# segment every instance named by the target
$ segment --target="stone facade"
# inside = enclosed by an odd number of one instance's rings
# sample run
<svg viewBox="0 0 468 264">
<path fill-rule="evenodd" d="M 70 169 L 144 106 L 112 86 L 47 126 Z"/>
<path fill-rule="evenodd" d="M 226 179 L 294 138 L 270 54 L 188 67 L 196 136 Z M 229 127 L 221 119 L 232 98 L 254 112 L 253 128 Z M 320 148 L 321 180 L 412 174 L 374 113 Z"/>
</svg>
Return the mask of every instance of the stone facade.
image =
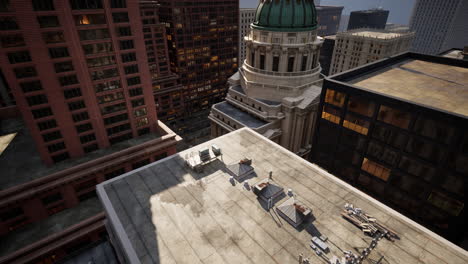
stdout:
<svg viewBox="0 0 468 264">
<path fill-rule="evenodd" d="M 414 32 L 396 32 L 380 30 L 366 29 L 351 30 L 353 31 L 342 32 L 337 34 L 329 73 L 331 75 L 352 69 L 362 65 L 408 51 L 411 47 L 414 36 Z"/>
<path fill-rule="evenodd" d="M 246 47 L 246 60 L 238 72 L 229 79 L 230 88 L 225 102 L 220 103 L 213 106 L 209 117 L 211 121 L 211 137 L 216 137 L 243 127 L 249 127 L 268 138 L 299 155 L 304 156 L 310 152 L 312 132 L 315 124 L 318 104 L 321 91 L 320 66 L 318 59 L 323 39 L 317 36 L 317 30 L 297 32 L 283 32 L 262 30 L 251 27 L 249 34 L 245 37 Z"/>
</svg>

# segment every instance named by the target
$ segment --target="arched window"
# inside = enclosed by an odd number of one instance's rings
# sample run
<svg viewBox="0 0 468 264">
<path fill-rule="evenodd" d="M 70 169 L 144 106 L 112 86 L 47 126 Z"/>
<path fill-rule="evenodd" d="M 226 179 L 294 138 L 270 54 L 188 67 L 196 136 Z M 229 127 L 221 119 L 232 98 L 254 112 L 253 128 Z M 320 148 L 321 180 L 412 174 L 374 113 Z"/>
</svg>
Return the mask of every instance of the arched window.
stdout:
<svg viewBox="0 0 468 264">
<path fill-rule="evenodd" d="M 274 55 L 273 58 L 273 60 L 272 71 L 277 72 L 279 71 L 279 65 L 280 57 L 278 55 Z"/>
<path fill-rule="evenodd" d="M 295 57 L 294 56 L 290 56 L 288 59 L 288 66 L 287 71 L 289 72 L 293 72 L 294 68 Z"/>
</svg>

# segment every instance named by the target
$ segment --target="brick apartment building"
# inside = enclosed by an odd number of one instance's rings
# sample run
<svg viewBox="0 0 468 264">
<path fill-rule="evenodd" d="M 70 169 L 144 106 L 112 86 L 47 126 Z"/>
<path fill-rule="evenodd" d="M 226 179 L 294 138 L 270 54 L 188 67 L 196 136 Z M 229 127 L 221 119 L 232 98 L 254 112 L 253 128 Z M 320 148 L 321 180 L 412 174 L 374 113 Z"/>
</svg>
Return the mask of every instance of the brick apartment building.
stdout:
<svg viewBox="0 0 468 264">
<path fill-rule="evenodd" d="M 0 155 L 1 178 L 0 183 L 0 234 L 4 242 L 0 248 L 0 263 L 25 262 L 33 259 L 54 262 L 80 245 L 99 238 L 97 234 L 104 231 L 104 219 L 95 197 L 95 185 L 101 182 L 175 153 L 175 147 L 180 138 L 157 118 L 157 106 L 153 98 L 159 96 L 157 85 L 161 84 L 164 89 L 178 88 L 177 76 L 169 72 L 164 30 L 159 23 L 148 22 L 144 12 L 151 12 L 140 7 L 139 1 L 123 0 L 72 0 L 68 1 L 46 0 L 1 0 L 0 5 L 0 67 L 6 91 L 11 91 L 22 119 L 11 120 L 11 114 L 3 116 L 0 112 L 0 135 L 4 149 Z M 149 29 L 152 35 L 146 38 Z"/>
</svg>

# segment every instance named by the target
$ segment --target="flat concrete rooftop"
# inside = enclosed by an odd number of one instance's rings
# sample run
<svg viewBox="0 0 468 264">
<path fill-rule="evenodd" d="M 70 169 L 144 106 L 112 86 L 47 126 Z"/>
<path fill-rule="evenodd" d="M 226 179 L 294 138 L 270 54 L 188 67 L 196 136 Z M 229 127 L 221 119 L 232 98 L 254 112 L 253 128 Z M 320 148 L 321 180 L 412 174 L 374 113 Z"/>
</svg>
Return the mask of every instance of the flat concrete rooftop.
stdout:
<svg viewBox="0 0 468 264">
<path fill-rule="evenodd" d="M 60 171 L 122 150 L 161 137 L 157 134 L 151 134 L 128 140 L 105 149 L 100 149 L 82 157 L 61 162 L 48 168 L 42 161 L 36 148 L 35 143 L 24 123 L 21 119 L 9 119 L 7 120 L 0 120 L 0 136 L 15 133 L 17 134 L 0 155 L 0 166 L 1 170 L 0 185 L 0 191 L 55 173 Z"/>
<path fill-rule="evenodd" d="M 382 39 L 387 39 L 396 38 L 402 36 L 403 34 L 388 32 L 369 31 L 364 31 L 366 30 L 362 31 L 351 33 L 351 35 L 356 36 L 371 38 Z"/>
<path fill-rule="evenodd" d="M 237 108 L 225 101 L 214 105 L 214 108 L 222 112 L 237 121 L 246 126 L 250 128 L 257 128 L 267 124 L 267 122 L 257 118 L 256 117 L 245 112 Z"/>
<path fill-rule="evenodd" d="M 325 255 L 329 260 L 334 255 L 343 257 L 342 250 L 350 250 L 356 253 L 367 247 L 372 239 L 351 223 L 342 218 L 340 214 L 345 203 L 351 203 L 361 208 L 398 233 L 401 239 L 394 242 L 382 239 L 365 263 L 374 263 L 384 256 L 382 264 L 399 263 L 467 264 L 468 253 L 326 172 L 249 129 L 243 128 L 185 151 L 98 185 L 98 194 L 104 205 L 108 221 L 118 241 L 125 248 L 123 253 L 131 258 L 132 263 L 280 263 L 297 263 L 298 254 L 302 253 L 314 263 L 325 263 L 324 259 L 316 255 L 309 247 L 311 236 L 326 235 L 331 252 Z M 311 209 L 313 217 L 296 229 L 290 225 L 274 211 L 266 211 L 253 192 L 240 183 L 231 184 L 225 165 L 236 163 L 245 157 L 253 158 L 255 173 L 247 182 L 252 185 L 268 176 L 269 171 L 273 171 L 273 181 L 287 190 L 291 188 L 299 201 Z M 185 166 L 183 156 L 216 143 L 223 151 L 223 158 L 206 166 L 204 173 L 196 173 Z M 279 205 L 290 197 L 286 196 L 274 206 Z"/>
<path fill-rule="evenodd" d="M 29 224 L 17 230 L 10 232 L 4 236 L 1 237 L 0 250 L 0 258 L 41 240 L 47 237 L 62 231 L 89 218 L 101 213 L 103 209 L 97 198 L 94 197 L 81 202 L 75 207 L 64 210 L 49 217 L 41 221 Z"/>
<path fill-rule="evenodd" d="M 415 59 L 406 59 L 395 64 L 391 64 L 378 70 L 367 73 L 354 78 L 348 79 L 347 82 L 363 89 L 369 91 L 427 107 L 468 118 L 468 68 L 454 66 Z"/>
</svg>

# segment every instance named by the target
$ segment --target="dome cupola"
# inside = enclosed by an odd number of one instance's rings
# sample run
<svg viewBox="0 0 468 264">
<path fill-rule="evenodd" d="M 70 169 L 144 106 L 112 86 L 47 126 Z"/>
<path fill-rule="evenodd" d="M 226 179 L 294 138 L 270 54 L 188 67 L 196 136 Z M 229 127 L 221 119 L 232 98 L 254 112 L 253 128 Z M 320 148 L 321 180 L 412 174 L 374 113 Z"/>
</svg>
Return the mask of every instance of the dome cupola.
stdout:
<svg viewBox="0 0 468 264">
<path fill-rule="evenodd" d="M 260 0 L 260 2 L 256 12 L 255 20 L 251 27 L 261 30 L 288 32 L 298 32 L 315 30 L 317 27 L 317 15 L 315 6 L 313 0 Z"/>
</svg>

